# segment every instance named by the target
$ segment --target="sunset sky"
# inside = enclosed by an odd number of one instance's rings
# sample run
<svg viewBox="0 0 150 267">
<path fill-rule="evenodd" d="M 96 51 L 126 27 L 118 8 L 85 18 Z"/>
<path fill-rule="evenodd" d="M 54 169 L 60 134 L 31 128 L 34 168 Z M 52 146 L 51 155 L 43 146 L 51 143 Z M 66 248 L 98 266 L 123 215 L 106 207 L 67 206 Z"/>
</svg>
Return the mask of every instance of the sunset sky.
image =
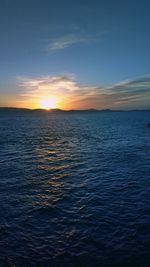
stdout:
<svg viewBox="0 0 150 267">
<path fill-rule="evenodd" d="M 2 0 L 0 2 L 0 106 L 36 108 L 47 108 L 80 109 L 93 108 L 102 109 L 106 108 L 119 109 L 145 109 L 150 108 L 150 4 L 149 0 L 137 1 L 130 0 L 125 1 L 77 0 L 75 1 L 67 0 Z"/>
</svg>

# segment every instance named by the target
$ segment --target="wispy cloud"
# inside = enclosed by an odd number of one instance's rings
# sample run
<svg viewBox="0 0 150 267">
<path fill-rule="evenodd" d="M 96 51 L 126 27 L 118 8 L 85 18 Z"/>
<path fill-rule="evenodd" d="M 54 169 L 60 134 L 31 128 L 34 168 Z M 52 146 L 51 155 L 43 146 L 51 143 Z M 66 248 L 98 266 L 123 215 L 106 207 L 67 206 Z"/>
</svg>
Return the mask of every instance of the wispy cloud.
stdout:
<svg viewBox="0 0 150 267">
<path fill-rule="evenodd" d="M 94 31 L 91 33 L 90 34 L 85 31 L 86 30 L 81 29 L 81 27 L 77 27 L 77 25 L 71 25 L 71 26 L 68 31 L 71 33 L 65 34 L 56 38 L 51 38 L 45 42 L 48 44 L 45 46 L 45 50 L 46 50 L 48 54 L 52 54 L 70 47 L 71 46 L 79 44 L 85 44 L 98 43 L 104 40 L 105 37 L 113 31 L 111 30 L 104 30 Z"/>
<path fill-rule="evenodd" d="M 78 43 L 86 43 L 88 40 L 80 36 L 72 34 L 68 34 L 70 35 L 66 35 L 61 37 L 54 40 L 54 39 L 50 41 L 46 48 L 46 50 L 49 54 L 54 53 L 60 50 L 62 50 L 71 46 Z"/>
<path fill-rule="evenodd" d="M 28 99 L 28 101 L 34 102 L 37 107 L 41 98 L 46 97 L 50 97 L 57 96 L 60 100 L 60 104 L 61 108 L 72 109 L 79 108 L 77 109 L 94 108 L 101 109 L 106 108 L 110 108 L 115 109 L 120 108 L 124 109 L 137 108 L 146 108 L 150 107 L 150 76 L 144 77 L 137 79 L 129 81 L 124 81 L 113 85 L 108 87 L 100 86 L 94 86 L 82 85 L 76 82 L 76 78 L 72 75 L 70 76 L 47 76 L 32 78 L 19 78 L 19 85 L 21 89 L 21 92 L 18 100 L 26 103 Z"/>
</svg>

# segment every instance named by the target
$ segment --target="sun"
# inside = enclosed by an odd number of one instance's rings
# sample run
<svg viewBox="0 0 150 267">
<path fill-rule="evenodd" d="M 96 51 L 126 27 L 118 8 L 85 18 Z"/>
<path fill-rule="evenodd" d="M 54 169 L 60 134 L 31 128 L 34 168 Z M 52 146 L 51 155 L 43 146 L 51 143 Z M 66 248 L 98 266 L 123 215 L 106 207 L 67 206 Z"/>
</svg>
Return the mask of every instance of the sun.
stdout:
<svg viewBox="0 0 150 267">
<path fill-rule="evenodd" d="M 41 105 L 40 105 L 42 109 L 46 109 L 47 110 L 57 108 L 58 101 L 57 98 L 53 97 L 49 98 L 41 100 Z"/>
</svg>

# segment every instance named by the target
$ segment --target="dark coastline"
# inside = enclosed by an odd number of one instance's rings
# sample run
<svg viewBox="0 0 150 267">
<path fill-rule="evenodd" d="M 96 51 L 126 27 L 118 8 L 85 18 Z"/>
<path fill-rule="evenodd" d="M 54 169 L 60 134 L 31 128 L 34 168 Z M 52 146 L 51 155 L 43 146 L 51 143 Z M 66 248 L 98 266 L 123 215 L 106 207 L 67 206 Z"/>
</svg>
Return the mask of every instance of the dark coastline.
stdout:
<svg viewBox="0 0 150 267">
<path fill-rule="evenodd" d="M 38 112 L 55 113 L 61 113 L 78 112 L 82 112 L 80 113 L 85 112 L 144 112 L 148 111 L 149 113 L 150 109 L 139 109 L 125 110 L 121 110 L 105 109 L 99 109 L 101 110 L 91 108 L 91 109 L 76 110 L 72 109 L 70 110 L 54 109 L 44 110 L 46 109 L 34 109 L 24 108 L 8 107 L 0 107 L 0 111 L 4 111 L 17 112 Z"/>
</svg>

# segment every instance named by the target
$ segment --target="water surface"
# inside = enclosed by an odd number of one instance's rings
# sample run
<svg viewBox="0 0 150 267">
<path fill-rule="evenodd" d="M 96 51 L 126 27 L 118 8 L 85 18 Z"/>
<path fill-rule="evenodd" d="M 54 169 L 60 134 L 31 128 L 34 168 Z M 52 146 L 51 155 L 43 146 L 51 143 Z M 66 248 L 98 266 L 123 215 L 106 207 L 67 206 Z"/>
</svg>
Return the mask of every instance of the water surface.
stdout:
<svg viewBox="0 0 150 267">
<path fill-rule="evenodd" d="M 150 119 L 150 112 L 110 112 L 62 113 L 58 114 L 52 113 L 17 112 L 1 111 L 0 116 L 0 221 L 0 266 L 62 266 L 150 266 L 150 129 L 146 126 Z"/>
</svg>

